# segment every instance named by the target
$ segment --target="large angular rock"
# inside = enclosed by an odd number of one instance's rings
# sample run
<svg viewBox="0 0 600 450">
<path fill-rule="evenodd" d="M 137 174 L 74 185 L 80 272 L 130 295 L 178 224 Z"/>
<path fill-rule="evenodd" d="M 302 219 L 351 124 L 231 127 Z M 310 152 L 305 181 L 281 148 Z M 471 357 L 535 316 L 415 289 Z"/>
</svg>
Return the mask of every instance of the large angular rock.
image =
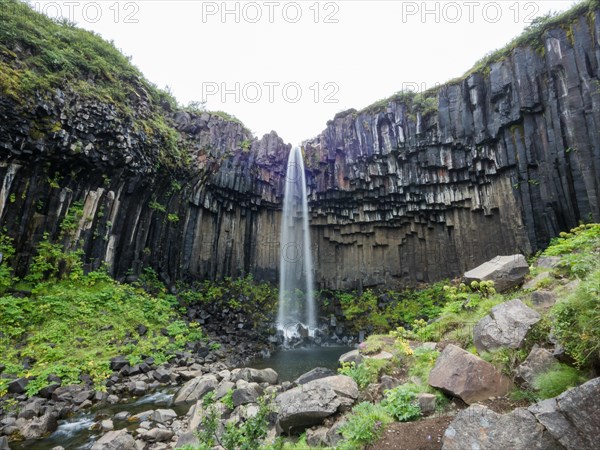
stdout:
<svg viewBox="0 0 600 450">
<path fill-rule="evenodd" d="M 445 431 L 443 439 L 443 450 L 463 450 L 467 449 L 490 450 L 506 449 L 521 450 L 537 449 L 544 450 L 558 450 L 563 448 L 553 437 L 548 434 L 544 428 L 526 408 L 517 408 L 513 412 L 502 415 L 497 413 L 482 405 L 473 405 L 458 414 Z"/>
<path fill-rule="evenodd" d="M 56 430 L 58 426 L 58 413 L 52 410 L 50 410 L 40 417 L 36 417 L 30 420 L 22 419 L 18 419 L 16 423 L 19 428 L 19 433 L 23 439 L 27 440 L 34 439 L 38 439 Z"/>
<path fill-rule="evenodd" d="M 536 290 L 531 295 L 531 299 L 534 306 L 539 308 L 546 309 L 550 308 L 555 304 L 557 299 L 557 295 L 553 291 L 543 290 Z"/>
<path fill-rule="evenodd" d="M 469 271 L 464 274 L 464 280 L 467 284 L 473 281 L 493 281 L 495 288 L 498 292 L 504 292 L 521 284 L 529 271 L 528 263 L 523 255 L 518 254 L 509 256 L 498 256 L 487 262 Z"/>
<path fill-rule="evenodd" d="M 363 361 L 364 357 L 360 354 L 359 350 L 353 350 L 348 352 L 341 355 L 338 360 L 340 365 L 344 363 L 349 363 L 353 362 L 357 365 L 361 363 Z"/>
<path fill-rule="evenodd" d="M 236 407 L 242 405 L 250 403 L 254 403 L 258 401 L 259 397 L 263 396 L 264 390 L 256 383 L 249 383 L 247 386 L 234 390 L 232 396 L 233 405 Z"/>
<path fill-rule="evenodd" d="M 285 433 L 294 430 L 300 430 L 312 425 L 320 424 L 323 419 L 336 413 L 340 407 L 351 405 L 358 396 L 358 388 L 355 381 L 348 377 L 340 375 L 314 380 L 278 395 L 276 399 L 278 410 L 278 425 Z"/>
<path fill-rule="evenodd" d="M 461 399 L 469 404 L 497 396 L 504 396 L 510 391 L 511 381 L 500 373 L 495 367 L 478 357 L 450 343 L 441 353 L 429 375 L 429 384 Z"/>
<path fill-rule="evenodd" d="M 134 438 L 124 430 L 119 430 L 117 431 L 111 431 L 104 435 L 92 446 L 91 450 L 136 450 L 136 446 Z"/>
<path fill-rule="evenodd" d="M 278 377 L 277 372 L 270 368 L 262 369 L 262 370 L 250 368 L 242 368 L 236 375 L 232 377 L 232 381 L 235 382 L 239 380 L 243 380 L 249 382 L 263 383 L 267 383 L 273 385 L 277 383 Z"/>
<path fill-rule="evenodd" d="M 207 393 L 215 390 L 219 383 L 214 375 L 204 375 L 204 376 L 193 379 L 187 382 L 177 393 L 175 397 L 174 404 L 177 404 L 194 402 L 200 399 Z"/>
<path fill-rule="evenodd" d="M 551 352 L 536 345 L 524 361 L 515 370 L 516 379 L 531 386 L 538 375 L 547 371 L 558 362 Z"/>
<path fill-rule="evenodd" d="M 598 449 L 598 441 L 600 434 L 600 378 L 595 378 L 578 387 L 568 390 L 557 397 L 539 402 L 529 407 L 529 410 L 554 438 L 558 440 L 564 447 L 570 450 L 591 449 Z"/>
<path fill-rule="evenodd" d="M 318 379 L 327 377 L 335 375 L 333 371 L 329 369 L 321 367 L 317 367 L 299 376 L 295 381 L 296 384 L 299 385 Z"/>
<path fill-rule="evenodd" d="M 516 299 L 497 305 L 493 307 L 491 313 L 480 320 L 473 329 L 473 340 L 476 348 L 479 353 L 505 347 L 514 349 L 520 348 L 531 326 L 538 322 L 541 318 L 540 314 L 528 307 L 518 299 Z"/>
</svg>

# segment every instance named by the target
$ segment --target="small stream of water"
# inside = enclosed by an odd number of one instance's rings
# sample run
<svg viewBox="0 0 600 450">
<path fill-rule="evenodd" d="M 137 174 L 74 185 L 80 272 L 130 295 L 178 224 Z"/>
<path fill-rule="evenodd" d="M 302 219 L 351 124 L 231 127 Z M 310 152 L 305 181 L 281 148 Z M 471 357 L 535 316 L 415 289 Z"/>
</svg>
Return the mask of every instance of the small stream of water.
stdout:
<svg viewBox="0 0 600 450">
<path fill-rule="evenodd" d="M 54 447 L 60 445 L 68 449 L 89 449 L 93 444 L 104 432 L 96 430 L 91 430 L 92 425 L 104 418 L 109 418 L 113 420 L 115 429 L 127 428 L 133 431 L 138 427 L 138 423 L 130 423 L 125 420 L 118 421 L 113 418 L 118 412 L 127 411 L 132 415 L 146 411 L 161 408 L 171 408 L 180 416 L 186 414 L 191 405 L 187 404 L 173 406 L 172 401 L 177 388 L 170 388 L 152 393 L 133 401 L 111 405 L 105 405 L 93 408 L 89 411 L 59 422 L 59 428 L 46 439 L 17 442 L 10 442 L 11 450 L 50 450 Z M 324 367 L 336 371 L 339 356 L 353 348 L 342 346 L 316 347 L 277 351 L 267 358 L 256 359 L 246 366 L 258 369 L 271 368 L 279 373 L 279 382 L 295 380 L 298 376 L 311 370 L 316 367 Z"/>
</svg>

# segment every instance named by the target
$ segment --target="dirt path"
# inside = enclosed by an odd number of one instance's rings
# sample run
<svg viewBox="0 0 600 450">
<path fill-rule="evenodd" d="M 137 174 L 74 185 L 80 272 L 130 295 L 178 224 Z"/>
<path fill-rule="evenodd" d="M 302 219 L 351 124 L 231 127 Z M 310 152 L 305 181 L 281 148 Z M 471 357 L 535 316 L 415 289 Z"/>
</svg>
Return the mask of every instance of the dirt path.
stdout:
<svg viewBox="0 0 600 450">
<path fill-rule="evenodd" d="M 452 420 L 454 416 L 439 416 L 413 422 L 397 423 L 393 423 L 386 427 L 381 439 L 371 446 L 366 450 L 439 450 L 442 446 L 441 440 L 446 429 Z"/>
</svg>

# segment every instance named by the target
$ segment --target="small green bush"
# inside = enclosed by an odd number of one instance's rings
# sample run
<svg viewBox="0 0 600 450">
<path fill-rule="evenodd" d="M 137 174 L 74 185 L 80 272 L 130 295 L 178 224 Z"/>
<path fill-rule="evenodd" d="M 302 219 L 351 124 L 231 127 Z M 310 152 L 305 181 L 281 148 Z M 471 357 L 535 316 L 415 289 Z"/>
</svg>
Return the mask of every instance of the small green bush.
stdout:
<svg viewBox="0 0 600 450">
<path fill-rule="evenodd" d="M 541 399 L 546 399 L 558 396 L 561 393 L 582 383 L 585 379 L 579 371 L 572 367 L 559 363 L 552 369 L 537 376 L 534 381 L 533 385 L 537 392 L 538 397 Z"/>
<path fill-rule="evenodd" d="M 393 421 L 392 418 L 384 407 L 367 402 L 362 402 L 355 406 L 350 414 L 346 423 L 340 427 L 340 431 L 345 440 L 341 447 L 342 449 L 353 448 L 370 444 L 376 441 L 381 435 L 385 426 Z"/>
<path fill-rule="evenodd" d="M 388 360 L 368 358 L 358 365 L 353 362 L 347 363 L 343 363 L 341 368 L 338 369 L 338 373 L 348 376 L 354 379 L 361 390 L 366 388 L 370 384 L 377 382 L 380 375 L 390 366 L 390 362 Z"/>
<path fill-rule="evenodd" d="M 385 397 L 381 403 L 381 404 L 392 417 L 401 422 L 415 419 L 421 416 L 421 410 L 418 404 L 416 391 L 408 386 L 402 385 L 385 392 Z"/>
</svg>

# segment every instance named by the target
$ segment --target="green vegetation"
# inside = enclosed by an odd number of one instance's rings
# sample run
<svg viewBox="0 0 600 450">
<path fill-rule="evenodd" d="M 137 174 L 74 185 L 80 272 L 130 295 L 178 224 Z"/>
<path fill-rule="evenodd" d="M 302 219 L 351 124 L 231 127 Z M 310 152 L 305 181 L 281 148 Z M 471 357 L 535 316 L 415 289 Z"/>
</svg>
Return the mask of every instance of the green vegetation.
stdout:
<svg viewBox="0 0 600 450">
<path fill-rule="evenodd" d="M 249 275 L 243 278 L 233 279 L 229 277 L 215 282 L 207 281 L 195 283 L 188 285 L 183 284 L 178 286 L 179 292 L 178 296 L 182 303 L 187 305 L 202 304 L 218 309 L 228 308 L 234 313 L 240 313 L 247 317 L 255 328 L 260 329 L 270 326 L 270 318 L 275 312 L 278 298 L 277 291 L 273 286 L 265 282 L 259 283 L 254 280 L 253 276 Z"/>
<path fill-rule="evenodd" d="M 551 241 L 550 246 L 541 254 L 544 256 L 561 256 L 561 267 L 566 275 L 584 278 L 597 268 L 600 257 L 600 224 L 585 224 L 575 228 L 568 233 L 564 232 L 560 233 L 559 237 L 555 238 Z"/>
<path fill-rule="evenodd" d="M 366 445 L 373 443 L 381 436 L 385 426 L 393 421 L 386 409 L 381 405 L 376 405 L 366 402 L 362 402 L 355 406 L 349 416 L 347 421 L 340 429 L 344 440 L 342 444 L 339 448 L 343 450 L 359 449 Z"/>
<path fill-rule="evenodd" d="M 364 389 L 370 384 L 376 382 L 381 374 L 392 365 L 388 360 L 373 359 L 369 358 L 357 365 L 353 362 L 347 363 L 343 363 L 341 368 L 338 369 L 338 373 L 351 377 L 357 384 L 360 389 Z"/>
<path fill-rule="evenodd" d="M 577 369 L 563 364 L 557 364 L 554 368 L 536 377 L 534 382 L 534 386 L 537 391 L 536 395 L 540 399 L 545 399 L 555 397 L 568 389 L 576 386 L 582 383 L 585 379 Z"/>
<path fill-rule="evenodd" d="M 409 421 L 417 418 L 421 416 L 421 410 L 418 403 L 416 390 L 409 385 L 402 385 L 385 392 L 385 397 L 381 404 L 390 415 L 397 421 Z"/>
<path fill-rule="evenodd" d="M 344 316 L 350 323 L 354 331 L 358 331 L 362 329 L 369 329 L 375 332 L 385 332 L 398 326 L 409 326 L 416 320 L 422 319 L 427 320 L 437 317 L 442 311 L 448 297 L 444 291 L 444 283 L 440 282 L 420 290 L 408 289 L 401 292 L 388 291 L 379 295 L 370 290 L 366 290 L 362 294 L 352 293 L 336 293 L 335 298 L 339 302 Z M 386 304 L 382 308 L 378 307 L 381 303 Z"/>
<path fill-rule="evenodd" d="M 599 366 L 600 360 L 600 263 L 597 263 L 597 267 L 587 279 L 583 281 L 573 294 L 556 304 L 551 311 L 554 333 L 567 352 L 575 361 L 579 367 Z"/>
<path fill-rule="evenodd" d="M 176 316 L 177 298 L 162 292 L 154 297 L 138 286 L 131 286 L 115 282 L 103 269 L 84 274 L 80 252 L 65 250 L 62 245 L 43 240 L 39 245 L 28 276 L 22 281 L 13 277 L 8 263 L 14 251 L 8 238 L 0 234 L 0 250 L 5 256 L 0 268 L 0 327 L 4 336 L 0 344 L 0 362 L 6 365 L 5 373 L 26 377 L 31 380 L 27 388 L 28 395 L 34 395 L 49 383 L 46 378 L 50 375 L 60 376 L 63 385 L 79 383 L 81 374 L 88 374 L 98 389 L 102 389 L 104 380 L 110 375 L 109 359 L 121 354 L 138 361 L 151 356 L 159 364 L 167 360 L 174 351 L 183 349 L 186 343 L 205 339 L 197 324 L 188 324 Z M 137 336 L 137 325 L 143 325 L 148 329 L 144 336 Z M 5 390 L 7 380 L 0 380 L 0 397 Z M 23 361 L 28 358 L 31 368 L 23 367 Z"/>
</svg>

